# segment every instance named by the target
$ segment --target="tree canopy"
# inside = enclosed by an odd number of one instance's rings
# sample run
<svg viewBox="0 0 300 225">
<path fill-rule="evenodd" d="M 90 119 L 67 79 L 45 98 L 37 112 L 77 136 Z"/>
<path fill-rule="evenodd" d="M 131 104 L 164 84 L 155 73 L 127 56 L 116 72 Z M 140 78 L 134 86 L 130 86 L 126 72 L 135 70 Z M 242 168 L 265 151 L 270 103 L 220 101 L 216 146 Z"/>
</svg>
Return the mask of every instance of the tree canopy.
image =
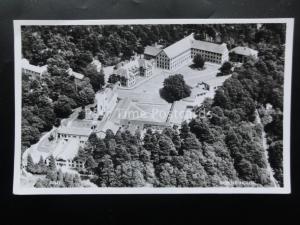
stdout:
<svg viewBox="0 0 300 225">
<path fill-rule="evenodd" d="M 199 68 L 202 69 L 204 67 L 205 61 L 200 54 L 196 54 L 193 59 L 194 66 L 195 68 Z"/>
<path fill-rule="evenodd" d="M 190 96 L 191 92 L 191 88 L 186 84 L 184 80 L 183 75 L 179 74 L 175 74 L 170 76 L 164 80 L 163 87 L 160 91 L 160 93 L 161 97 L 165 99 L 166 101 L 171 103 Z"/>
<path fill-rule="evenodd" d="M 232 66 L 230 62 L 224 62 L 221 67 L 220 70 L 220 74 L 218 74 L 219 76 L 222 75 L 229 75 L 232 71 L 231 72 Z"/>
</svg>

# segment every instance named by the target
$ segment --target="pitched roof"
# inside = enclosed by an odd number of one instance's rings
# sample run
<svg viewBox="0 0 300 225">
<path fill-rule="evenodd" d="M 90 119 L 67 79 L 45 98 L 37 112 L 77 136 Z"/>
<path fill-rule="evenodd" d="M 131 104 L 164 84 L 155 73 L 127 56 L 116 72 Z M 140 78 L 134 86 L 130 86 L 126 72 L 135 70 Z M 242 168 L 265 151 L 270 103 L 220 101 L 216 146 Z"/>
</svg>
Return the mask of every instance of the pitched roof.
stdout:
<svg viewBox="0 0 300 225">
<path fill-rule="evenodd" d="M 230 50 L 230 52 L 233 52 L 240 55 L 249 56 L 257 55 L 258 53 L 258 51 L 250 48 L 249 47 L 245 47 L 239 46 L 237 47 L 236 47 Z"/>
<path fill-rule="evenodd" d="M 93 59 L 93 60 L 89 65 L 93 66 L 97 71 L 97 72 L 101 72 L 100 71 L 102 67 L 102 66 L 101 62 L 97 59 Z"/>
<path fill-rule="evenodd" d="M 155 104 L 141 103 L 135 102 L 130 99 L 126 99 L 126 105 L 122 110 L 124 111 L 121 111 L 124 116 L 122 119 L 124 120 L 128 120 L 141 121 L 151 123 L 157 123 L 166 122 L 168 114 L 170 110 L 171 106 L 171 104 L 165 104 L 167 103 L 161 104 Z"/>
<path fill-rule="evenodd" d="M 146 67 L 146 60 L 144 59 L 138 59 L 139 68 L 140 67 Z"/>
<path fill-rule="evenodd" d="M 221 44 L 218 44 L 210 42 L 197 40 L 194 39 L 194 35 L 192 32 L 191 34 L 180 40 L 169 46 L 163 50 L 169 58 L 173 58 L 185 51 L 192 48 L 204 50 L 206 51 L 218 53 L 222 54 L 228 50 L 226 45 L 225 43 Z"/>
<path fill-rule="evenodd" d="M 135 75 L 133 74 L 135 71 L 139 69 L 139 64 L 138 60 L 134 60 L 130 61 L 124 62 L 118 65 L 121 66 L 115 70 L 114 69 L 114 73 L 118 75 L 126 78 L 129 79 Z M 129 72 L 134 72 L 132 73 Z"/>
<path fill-rule="evenodd" d="M 96 59 L 92 59 L 94 60 L 89 64 L 96 66 L 100 66 L 101 68 L 102 65 L 100 61 Z"/>
<path fill-rule="evenodd" d="M 169 58 L 171 58 L 175 57 L 185 51 L 191 48 L 191 41 L 194 40 L 193 33 L 169 46 L 163 50 Z"/>
<path fill-rule="evenodd" d="M 138 59 L 138 63 L 139 67 L 147 68 L 151 68 L 152 66 L 151 62 L 144 59 Z"/>
<path fill-rule="evenodd" d="M 192 48 L 199 49 L 211 52 L 222 54 L 228 50 L 226 45 L 225 43 L 221 44 L 218 44 L 210 42 L 198 40 L 192 40 L 192 45 L 191 43 Z"/>
<path fill-rule="evenodd" d="M 129 79 L 131 74 L 129 73 L 127 69 L 122 67 L 122 68 L 117 69 L 115 72 L 115 74 L 120 75 L 118 76 L 125 77 L 127 79 Z"/>
<path fill-rule="evenodd" d="M 158 48 L 153 46 L 146 46 L 144 52 L 144 54 L 154 56 L 158 55 L 161 50 L 161 49 Z"/>
</svg>

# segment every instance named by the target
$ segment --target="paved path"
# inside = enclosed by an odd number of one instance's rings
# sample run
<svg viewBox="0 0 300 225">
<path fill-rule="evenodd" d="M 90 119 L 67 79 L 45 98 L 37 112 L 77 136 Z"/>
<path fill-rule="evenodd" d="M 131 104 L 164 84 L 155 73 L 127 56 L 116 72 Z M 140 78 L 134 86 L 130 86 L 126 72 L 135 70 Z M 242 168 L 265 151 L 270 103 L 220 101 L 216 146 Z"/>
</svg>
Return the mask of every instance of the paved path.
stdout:
<svg viewBox="0 0 300 225">
<path fill-rule="evenodd" d="M 170 110 L 167 117 L 166 122 L 169 123 L 173 110 L 176 103 L 174 101 L 171 106 Z"/>
</svg>

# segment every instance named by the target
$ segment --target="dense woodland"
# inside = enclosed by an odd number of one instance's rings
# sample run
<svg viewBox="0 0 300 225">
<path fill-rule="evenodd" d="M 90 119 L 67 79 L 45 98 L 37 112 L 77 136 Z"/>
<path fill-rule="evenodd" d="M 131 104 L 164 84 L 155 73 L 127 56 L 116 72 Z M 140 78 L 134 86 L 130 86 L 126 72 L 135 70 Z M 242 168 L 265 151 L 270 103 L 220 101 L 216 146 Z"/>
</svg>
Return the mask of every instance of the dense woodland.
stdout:
<svg viewBox="0 0 300 225">
<path fill-rule="evenodd" d="M 269 148 L 269 162 L 274 170 L 276 178 L 282 186 L 282 139 L 284 60 L 285 26 L 280 24 L 266 24 L 259 28 L 255 25 L 239 25 L 168 25 L 102 26 L 22 26 L 22 49 L 23 57 L 29 59 L 32 64 L 39 65 L 48 64 L 49 72 L 43 79 L 35 80 L 23 76 L 23 97 L 22 144 L 24 149 L 38 140 L 42 132 L 50 130 L 52 126 L 59 125 L 59 120 L 68 116 L 74 108 L 92 103 L 94 93 L 104 85 L 103 72 L 97 74 L 94 68 L 90 68 L 89 64 L 95 56 L 105 65 L 113 65 L 121 60 L 128 59 L 133 55 L 142 53 L 145 46 L 156 42 L 166 46 L 194 31 L 197 39 L 227 43 L 229 49 L 238 45 L 249 46 L 259 51 L 259 62 L 250 60 L 240 68 L 236 69 L 232 77 L 226 81 L 222 87 L 218 89 L 214 99 L 207 99 L 204 104 L 207 110 L 212 112 L 212 118 L 198 118 L 182 125 L 181 129 L 171 128 L 164 130 L 162 135 L 149 130 L 143 139 L 138 133 L 134 135 L 127 132 L 119 132 L 115 134 L 108 130 L 105 139 L 100 139 L 92 135 L 86 147 L 80 150 L 78 157 L 85 160 L 89 171 L 95 172 L 94 182 L 99 186 L 143 186 L 148 185 L 157 187 L 174 186 L 207 186 L 224 185 L 224 182 L 246 181 L 248 186 L 270 184 L 269 176 L 266 172 L 266 159 L 263 153 L 262 142 L 262 129 L 266 131 Z M 87 77 L 82 81 L 76 82 L 65 73 L 69 67 L 78 72 L 82 73 Z M 263 126 L 256 121 L 256 108 L 261 117 Z M 272 104 L 272 110 L 266 110 L 266 104 Z"/>
<path fill-rule="evenodd" d="M 53 187 L 78 187 L 82 186 L 80 175 L 76 173 L 72 173 L 64 172 L 60 169 L 57 169 L 54 157 L 51 155 L 49 158 L 49 165 L 46 165 L 43 158 L 41 157 L 38 163 L 34 163 L 32 158 L 30 154 L 27 157 L 27 165 L 26 167 L 27 171 L 33 174 L 42 175 L 47 175 L 43 178 L 38 178 L 34 186 L 34 187 L 38 188 Z"/>
<path fill-rule="evenodd" d="M 48 74 L 39 79 L 32 80 L 23 74 L 22 78 L 23 82 L 22 83 L 22 148 L 23 150 L 38 141 L 42 133 L 43 132 L 51 130 L 53 126 L 60 126 L 60 120 L 69 116 L 74 108 L 80 107 L 94 102 L 94 96 L 95 92 L 88 77 L 81 81 L 74 82 L 74 78 L 70 77 L 65 74 L 60 76 L 52 76 Z"/>
</svg>

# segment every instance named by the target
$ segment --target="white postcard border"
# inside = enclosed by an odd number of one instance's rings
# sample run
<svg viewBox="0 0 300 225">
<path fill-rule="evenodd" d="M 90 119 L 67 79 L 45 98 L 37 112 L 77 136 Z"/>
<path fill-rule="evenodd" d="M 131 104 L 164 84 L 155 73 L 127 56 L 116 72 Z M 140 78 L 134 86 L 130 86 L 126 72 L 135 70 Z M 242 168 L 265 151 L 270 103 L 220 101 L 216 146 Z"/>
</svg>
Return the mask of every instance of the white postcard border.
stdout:
<svg viewBox="0 0 300 225">
<path fill-rule="evenodd" d="M 20 195 L 71 194 L 162 194 L 291 194 L 290 153 L 290 125 L 291 103 L 292 59 L 294 23 L 294 18 L 262 18 L 260 19 L 144 19 L 100 20 L 14 20 L 14 42 L 15 64 L 15 144 L 13 190 L 13 194 Z M 284 117 L 283 122 L 283 153 L 284 187 L 241 188 L 225 187 L 166 188 L 151 188 L 147 187 L 135 188 L 130 188 L 126 187 L 120 188 L 115 188 L 109 187 L 103 188 L 99 187 L 95 188 L 25 188 L 20 186 L 21 158 L 21 121 L 22 117 L 21 112 L 22 95 L 21 67 L 21 26 L 26 25 L 113 25 L 130 24 L 134 25 L 143 24 L 250 24 L 252 23 L 286 23 L 286 36 L 285 59 L 284 86 L 284 106 L 283 113 Z"/>
</svg>

